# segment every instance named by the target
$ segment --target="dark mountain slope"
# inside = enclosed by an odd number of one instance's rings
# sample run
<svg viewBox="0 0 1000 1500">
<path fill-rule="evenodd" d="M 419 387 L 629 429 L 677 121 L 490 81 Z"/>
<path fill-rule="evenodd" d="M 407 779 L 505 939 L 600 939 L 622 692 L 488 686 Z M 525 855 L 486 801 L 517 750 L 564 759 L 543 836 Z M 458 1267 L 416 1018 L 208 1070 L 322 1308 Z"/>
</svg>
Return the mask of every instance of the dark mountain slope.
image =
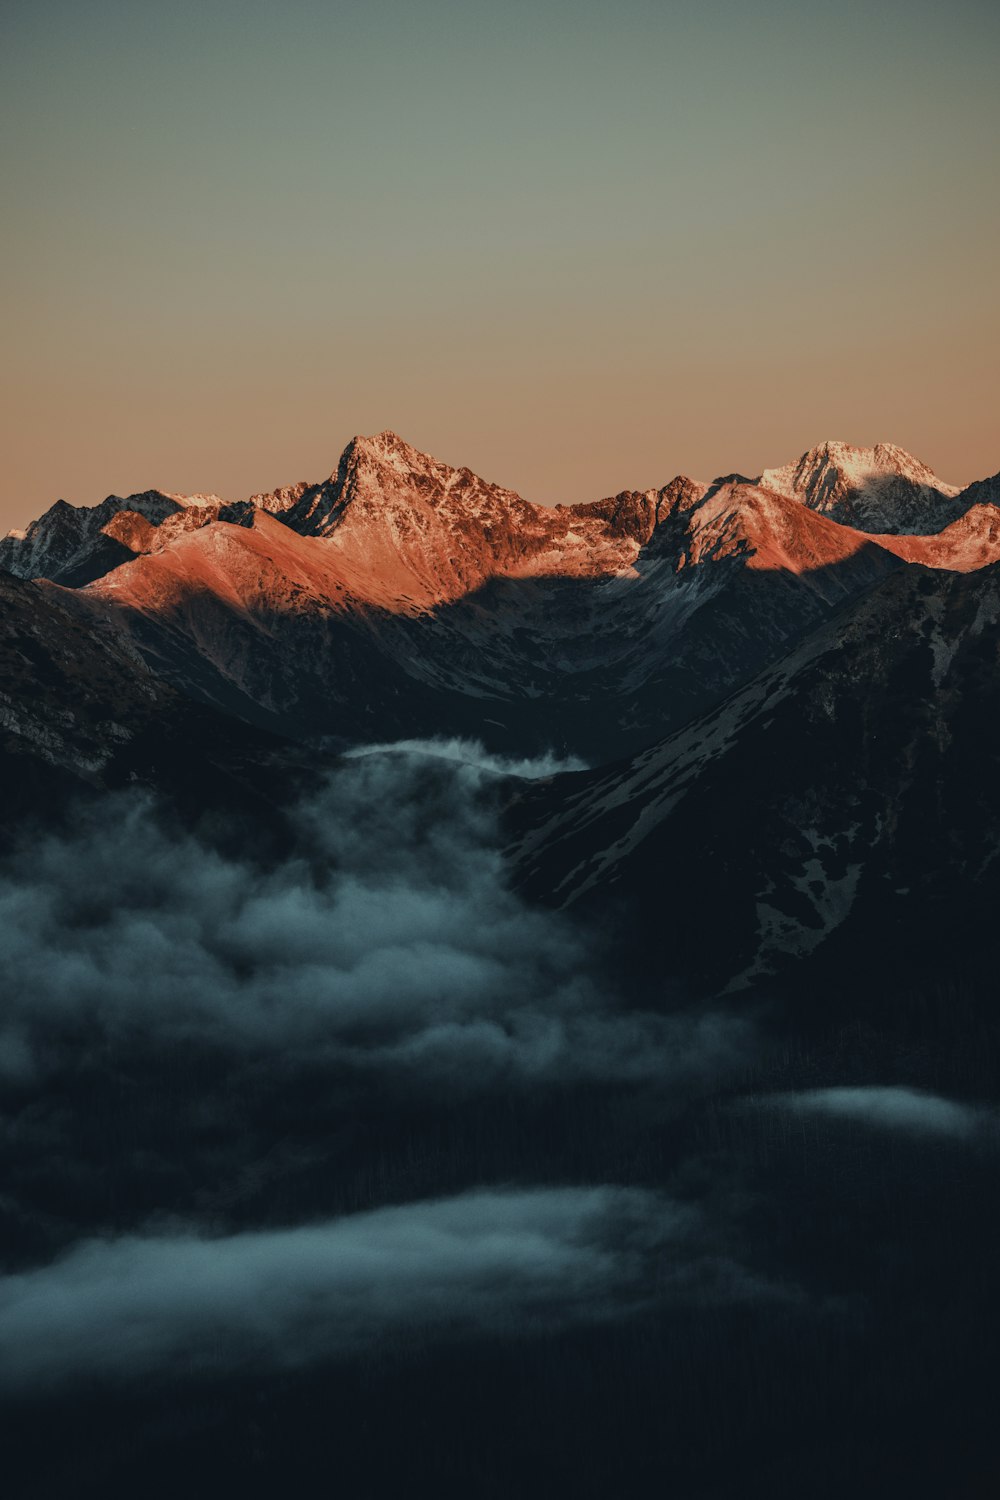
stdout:
<svg viewBox="0 0 1000 1500">
<path fill-rule="evenodd" d="M 704 717 L 626 764 L 559 779 L 526 793 L 511 810 L 515 862 L 523 888 L 537 898 L 576 907 L 622 927 L 636 962 L 656 982 L 680 977 L 706 992 L 746 988 L 823 992 L 834 1001 L 853 994 L 864 1007 L 889 989 L 967 972 L 979 983 L 993 971 L 992 922 L 1000 892 L 1000 567 L 956 576 L 913 569 L 887 579 L 845 618 L 817 632 L 790 656 Z"/>
<path fill-rule="evenodd" d="M 279 740 L 190 701 L 154 676 L 127 637 L 81 606 L 75 594 L 51 585 L 30 583 L 0 571 L 0 764 L 9 796 L 3 836 L 11 838 L 26 819 L 49 821 L 79 796 L 127 786 L 144 786 L 169 794 L 177 808 L 198 819 L 222 816 L 228 809 L 242 818 L 262 817 L 296 773 Z"/>
<path fill-rule="evenodd" d="M 607 759 L 638 748 L 711 704 L 901 564 L 895 553 L 791 500 L 745 485 L 728 483 L 706 493 L 682 479 L 653 496 L 623 495 L 576 518 L 570 511 L 547 513 L 544 544 L 500 530 L 490 504 L 483 514 L 448 491 L 429 514 L 423 485 L 408 480 L 392 497 L 362 487 L 331 535 L 301 536 L 271 515 L 253 512 L 244 526 L 218 521 L 112 572 L 82 595 L 95 609 L 122 623 L 155 668 L 187 693 L 260 724 L 301 736 L 328 736 L 344 744 L 399 735 L 473 733 L 495 748 L 534 749 L 567 746 L 591 759 Z M 446 509 L 460 503 L 461 525 Z"/>
</svg>

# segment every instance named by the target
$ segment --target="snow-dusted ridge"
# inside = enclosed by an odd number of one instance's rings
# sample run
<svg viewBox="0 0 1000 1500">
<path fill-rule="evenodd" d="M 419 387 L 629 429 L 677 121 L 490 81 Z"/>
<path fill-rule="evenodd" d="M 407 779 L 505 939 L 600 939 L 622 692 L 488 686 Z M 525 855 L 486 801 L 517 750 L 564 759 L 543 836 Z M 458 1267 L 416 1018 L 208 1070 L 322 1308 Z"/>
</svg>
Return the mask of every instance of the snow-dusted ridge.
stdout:
<svg viewBox="0 0 1000 1500">
<path fill-rule="evenodd" d="M 154 490 L 87 509 L 56 505 L 23 535 L 0 542 L 0 566 L 74 588 L 82 604 L 123 624 L 150 663 L 183 690 L 281 732 L 335 737 L 340 744 L 431 735 L 486 736 L 490 751 L 571 746 L 593 760 L 628 752 L 709 707 L 893 571 L 912 563 L 966 572 L 1000 559 L 1000 513 L 982 485 L 969 502 L 904 451 L 884 443 L 868 450 L 828 442 L 754 480 L 734 474 L 707 486 L 681 475 L 659 489 L 628 491 L 588 504 L 545 507 L 422 452 L 389 431 L 351 440 L 330 477 L 228 503 L 211 496 L 174 497 Z"/>
<path fill-rule="evenodd" d="M 300 535 L 332 538 L 348 552 L 359 543 L 368 554 L 389 548 L 393 556 L 372 557 L 383 579 L 374 589 L 382 603 L 395 587 L 403 598 L 415 597 L 394 574 L 400 556 L 406 570 L 422 576 L 415 598 L 451 596 L 497 572 L 525 576 L 549 573 L 602 575 L 629 571 L 661 520 L 710 498 L 714 515 L 753 488 L 787 498 L 854 530 L 876 535 L 937 535 L 975 503 L 996 503 L 996 483 L 987 479 L 963 491 L 938 479 L 925 464 L 891 442 L 865 449 L 827 440 L 782 467 L 766 469 L 753 481 L 734 475 L 707 485 L 679 476 L 664 487 L 571 506 L 544 507 L 422 452 L 391 431 L 351 439 L 330 477 L 317 483 L 300 482 L 230 503 L 213 494 L 180 495 L 154 489 L 125 497 L 112 495 L 94 507 L 72 506 L 61 500 L 25 529 L 11 531 L 0 543 L 0 565 L 22 577 L 44 577 L 80 586 L 134 556 L 161 550 L 182 532 L 221 521 L 248 524 L 256 511 L 274 515 Z M 429 549 L 455 551 L 460 558 L 428 558 Z"/>
<path fill-rule="evenodd" d="M 869 449 L 829 440 L 806 452 L 795 462 L 776 469 L 765 469 L 757 481 L 758 485 L 801 502 L 835 520 L 869 532 L 923 534 L 936 533 L 962 513 L 963 506 L 951 504 L 961 493 L 958 487 L 942 482 L 926 465 L 893 443 L 879 443 Z"/>
</svg>

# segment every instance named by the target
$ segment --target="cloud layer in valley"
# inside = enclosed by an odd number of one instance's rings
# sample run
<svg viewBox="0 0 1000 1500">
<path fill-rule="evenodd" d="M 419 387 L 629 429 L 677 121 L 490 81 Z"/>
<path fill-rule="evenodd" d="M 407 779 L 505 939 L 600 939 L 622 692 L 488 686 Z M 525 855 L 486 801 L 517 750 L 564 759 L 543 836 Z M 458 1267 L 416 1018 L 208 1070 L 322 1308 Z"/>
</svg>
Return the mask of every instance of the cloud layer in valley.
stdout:
<svg viewBox="0 0 1000 1500">
<path fill-rule="evenodd" d="M 293 811 L 295 853 L 275 862 L 223 852 L 185 832 L 146 796 L 120 793 L 92 805 L 71 835 L 50 833 L 12 855 L 0 871 L 0 918 L 7 936 L 3 1051 L 8 1193 L 0 1213 L 13 1257 L 0 1281 L 0 1338 L 8 1387 L 24 1391 L 92 1376 L 287 1367 L 415 1340 L 528 1332 L 616 1318 L 675 1299 L 754 1300 L 780 1295 L 734 1257 L 725 1212 L 706 1216 L 693 1198 L 600 1181 L 601 1123 L 595 1123 L 569 1184 L 551 1144 L 511 1118 L 511 1089 L 558 1113 L 561 1090 L 624 1083 L 668 1113 L 740 1064 L 751 1038 L 747 1026 L 711 1013 L 634 1011 L 602 976 L 599 945 L 566 916 L 528 907 L 508 888 L 498 837 L 498 812 L 515 776 L 554 774 L 559 762 L 501 763 L 471 745 L 375 747 L 334 767 L 323 789 Z M 471 1135 L 470 1106 L 487 1109 L 484 1139 Z M 385 1183 L 409 1147 L 413 1164 Z"/>
<path fill-rule="evenodd" d="M 754 1276 L 718 1250 L 698 1209 L 653 1192 L 611 1186 L 474 1191 L 457 1197 L 386 1207 L 326 1222 L 212 1238 L 191 1232 L 84 1241 L 56 1262 L 0 1279 L 0 1344 L 5 1350 L 0 1387 L 27 1389 L 81 1377 L 121 1377 L 150 1372 L 294 1367 L 419 1338 L 516 1335 L 627 1316 L 672 1302 L 788 1301 L 795 1293 Z"/>
<path fill-rule="evenodd" d="M 495 822 L 505 766 L 473 746 L 409 744 L 343 761 L 322 792 L 297 809 L 299 853 L 269 868 L 212 849 L 158 820 L 152 805 L 139 795 L 121 794 L 92 809 L 74 837 L 50 835 L 15 855 L 0 873 L 0 919 L 8 936 L 0 1065 L 15 1078 L 42 1068 L 63 1035 L 186 1039 L 231 1051 L 277 1050 L 283 1056 L 322 1054 L 353 1067 L 404 1075 L 414 1082 L 477 1087 L 507 1079 L 680 1079 L 727 1066 L 746 1042 L 746 1028 L 711 1015 L 673 1017 L 630 1011 L 593 976 L 595 944 L 566 918 L 526 907 L 507 887 Z M 557 762 L 518 763 L 517 774 L 551 774 Z"/>
<path fill-rule="evenodd" d="M 650 1256 L 691 1236 L 693 1212 L 641 1191 L 598 1187 L 519 1191 L 481 1191 L 450 1199 L 383 1208 L 330 1222 L 211 1238 L 192 1233 L 86 1241 L 56 1263 L 0 1279 L 0 1342 L 6 1350 L 1 1382 L 14 1389 L 78 1376 L 119 1375 L 176 1367 L 294 1366 L 363 1349 L 416 1330 L 448 1334 L 517 1331 L 596 1319 L 646 1297 Z"/>
</svg>

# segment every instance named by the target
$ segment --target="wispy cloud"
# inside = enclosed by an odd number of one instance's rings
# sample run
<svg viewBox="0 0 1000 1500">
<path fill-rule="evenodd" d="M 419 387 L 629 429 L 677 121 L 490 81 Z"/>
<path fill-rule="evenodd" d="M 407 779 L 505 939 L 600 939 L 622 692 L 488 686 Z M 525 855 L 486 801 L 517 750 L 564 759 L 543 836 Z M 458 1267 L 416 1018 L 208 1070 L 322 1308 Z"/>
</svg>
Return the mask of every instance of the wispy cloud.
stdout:
<svg viewBox="0 0 1000 1500">
<path fill-rule="evenodd" d="M 427 1339 L 483 1333 L 518 1334 L 624 1314 L 665 1294 L 672 1276 L 685 1285 L 693 1273 L 709 1295 L 741 1298 L 760 1294 L 753 1280 L 703 1257 L 697 1212 L 649 1192 L 602 1186 L 475 1192 L 457 1197 L 384 1208 L 319 1224 L 209 1238 L 192 1232 L 82 1242 L 56 1263 L 0 1279 L 0 1383 L 14 1390 L 89 1376 L 122 1377 L 140 1372 L 304 1365 L 417 1333 Z M 666 1259 L 666 1274 L 655 1274 L 658 1259 Z"/>
<path fill-rule="evenodd" d="M 900 1131 L 927 1136 L 968 1138 L 989 1127 L 993 1120 L 993 1112 L 984 1108 L 903 1086 L 841 1086 L 786 1093 L 769 1096 L 759 1101 L 763 1105 L 801 1113 L 853 1121 L 880 1129 Z"/>
<path fill-rule="evenodd" d="M 586 770 L 586 763 L 577 757 L 549 754 L 530 757 L 506 757 L 492 754 L 478 741 L 451 737 L 432 740 L 403 740 L 365 746 L 345 752 L 345 758 L 363 758 L 374 755 L 412 755 L 442 759 L 489 775 L 534 780 L 565 772 Z"/>
</svg>

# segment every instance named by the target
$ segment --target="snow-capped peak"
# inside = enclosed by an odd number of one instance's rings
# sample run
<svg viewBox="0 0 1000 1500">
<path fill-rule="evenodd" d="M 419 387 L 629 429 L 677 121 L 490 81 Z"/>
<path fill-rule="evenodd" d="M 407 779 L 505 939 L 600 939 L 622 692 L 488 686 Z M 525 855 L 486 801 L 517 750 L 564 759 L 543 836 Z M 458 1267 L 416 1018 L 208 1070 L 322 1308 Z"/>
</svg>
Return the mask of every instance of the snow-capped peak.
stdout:
<svg viewBox="0 0 1000 1500">
<path fill-rule="evenodd" d="M 826 441 L 805 452 L 799 459 L 780 468 L 764 470 L 755 483 L 764 488 L 796 500 L 841 522 L 876 534 L 936 532 L 955 519 L 959 509 L 951 503 L 960 490 L 940 480 L 927 465 L 893 443 L 879 443 L 868 449 L 837 441 Z"/>
</svg>

